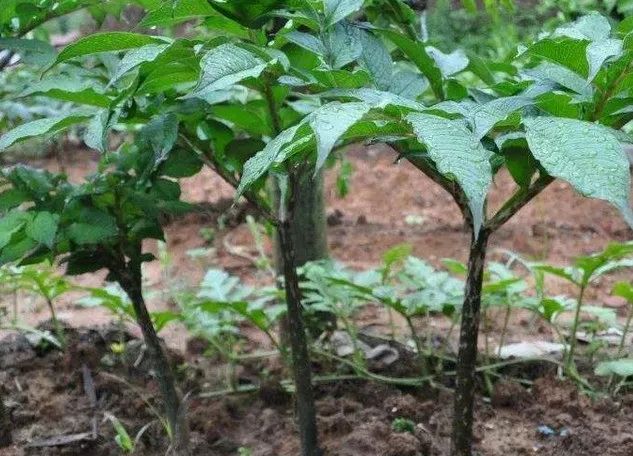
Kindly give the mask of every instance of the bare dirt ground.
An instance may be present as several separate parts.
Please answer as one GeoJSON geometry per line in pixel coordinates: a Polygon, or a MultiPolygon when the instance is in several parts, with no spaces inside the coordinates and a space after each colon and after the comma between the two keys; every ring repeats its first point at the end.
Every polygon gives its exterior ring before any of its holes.
{"type": "MultiPolygon", "coordinates": [[[[0,455],[118,455],[111,424],[103,421],[103,411],[115,414],[134,435],[144,425],[155,420],[146,402],[155,403],[157,388],[138,352],[112,360],[108,345],[116,339],[111,331],[93,329],[107,324],[110,317],[105,311],[79,308],[70,300],[58,303],[59,317],[71,326],[94,328],[75,332],[65,355],[57,351],[37,352],[20,336],[0,344],[0,387],[8,399],[16,429],[16,447],[0,451],[0,455]],[[61,445],[41,445],[47,438],[88,433],[83,439],[61,445]]],[[[442,258],[466,259],[468,236],[449,196],[405,162],[394,164],[394,153],[379,147],[367,149],[358,147],[348,152],[354,168],[350,195],[343,199],[328,189],[329,242],[332,257],[356,268],[375,266],[386,249],[403,242],[413,245],[413,253],[439,266],[442,258]]],[[[633,398],[626,396],[613,400],[592,400],[546,373],[528,390],[515,384],[498,383],[491,403],[480,399],[476,423],[477,448],[482,456],[537,455],[623,456],[633,454],[633,398]],[[555,433],[548,436],[538,426],[546,426],[555,433]]],[[[319,423],[327,456],[406,456],[447,454],[452,399],[449,392],[430,395],[424,391],[359,382],[342,382],[318,387],[319,423]],[[417,424],[414,433],[397,433],[390,428],[394,418],[409,418],[417,424]]],[[[183,182],[185,200],[206,204],[207,210],[173,221],[167,228],[167,248],[173,259],[168,272],[157,262],[147,265],[147,287],[153,309],[170,306],[159,291],[172,283],[196,285],[207,267],[221,267],[256,285],[270,280],[266,272],[257,269],[247,257],[256,255],[251,233],[240,217],[228,210],[232,190],[209,171],[183,182]],[[193,260],[185,252],[202,247],[213,247],[212,253],[202,260],[193,260]],[[211,244],[201,234],[201,227],[217,231],[211,244]],[[218,219],[228,221],[226,228],[218,227],[218,219]]],[[[598,251],[609,242],[630,240],[633,235],[613,208],[602,202],[583,199],[562,182],[556,182],[492,237],[492,258],[498,258],[500,248],[560,265],[568,263],[574,256],[598,251]]],[[[235,455],[241,446],[260,456],[288,456],[298,454],[290,398],[268,386],[259,394],[201,399],[194,395],[190,407],[195,455],[235,455]]],[[[163,334],[178,363],[185,361],[189,367],[181,373],[181,385],[185,391],[215,390],[223,387],[222,374],[224,367],[216,361],[186,351],[187,334],[175,325],[163,334]]],[[[66,170],[75,180],[94,169],[96,157],[87,151],[75,151],[65,159],[66,170]]],[[[164,455],[165,440],[156,422],[142,436],[137,455],[164,455]]],[[[274,381],[283,371],[277,360],[241,365],[240,378],[254,382],[267,371],[274,381]]],[[[623,303],[607,297],[613,281],[631,278],[621,274],[602,280],[591,292],[588,299],[617,308],[624,317],[623,303]]],[[[48,317],[42,304],[20,297],[21,317],[34,325],[48,317]]],[[[501,175],[494,184],[489,207],[496,208],[513,186],[507,175],[501,175]]],[[[524,318],[519,314],[512,323],[510,342],[527,338],[524,318]]],[[[564,283],[551,282],[552,293],[572,293],[564,283]]],[[[44,160],[34,164],[56,170],[60,165],[54,160],[44,160]]],[[[79,277],[81,283],[99,284],[102,276],[79,277]]],[[[335,169],[327,173],[327,188],[334,189],[335,169]]],[[[362,320],[366,323],[381,322],[381,314],[362,320]]],[[[128,347],[138,350],[140,344],[134,340],[128,347]]]]}

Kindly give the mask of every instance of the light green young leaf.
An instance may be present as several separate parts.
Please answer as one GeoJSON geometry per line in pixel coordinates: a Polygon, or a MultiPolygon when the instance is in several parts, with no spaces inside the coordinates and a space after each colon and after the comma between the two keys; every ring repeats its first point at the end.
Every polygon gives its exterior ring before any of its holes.
{"type": "Polygon", "coordinates": [[[363,0],[324,0],[325,25],[328,27],[335,24],[361,8],[363,4],[363,0]]]}
{"type": "Polygon", "coordinates": [[[122,51],[141,47],[152,44],[164,44],[166,39],[162,39],[148,35],[126,32],[108,32],[89,35],[69,45],[62,50],[55,61],[55,65],[77,57],[105,52],[111,52],[122,51]]]}
{"type": "Polygon", "coordinates": [[[197,97],[199,98],[210,92],[225,89],[247,78],[260,76],[267,66],[267,62],[250,52],[233,44],[227,43],[219,46],[211,50],[202,58],[201,65],[202,73],[201,78],[197,86],[191,94],[187,95],[187,98],[197,97]]]}
{"type": "Polygon", "coordinates": [[[621,145],[613,133],[603,126],[583,121],[571,119],[546,117],[524,118],[527,140],[533,155],[541,164],[549,174],[567,181],[578,191],[585,196],[606,200],[619,209],[629,224],[633,227],[633,212],[630,207],[629,196],[631,181],[628,160],[621,145]]]}
{"type": "Polygon", "coordinates": [[[488,188],[492,181],[492,170],[489,161],[492,154],[483,147],[477,138],[466,126],[463,120],[452,120],[430,115],[418,113],[411,113],[405,118],[412,126],[419,141],[426,146],[430,160],[434,161],[439,172],[450,178],[454,178],[459,184],[468,199],[468,204],[473,220],[474,232],[478,233],[483,221],[484,211],[484,204],[488,188]]]}
{"type": "Polygon", "coordinates": [[[72,125],[83,122],[92,115],[89,113],[76,112],[63,116],[40,119],[23,124],[8,132],[4,136],[0,137],[0,152],[14,144],[36,136],[56,133],[72,125]]]}
{"type": "Polygon", "coordinates": [[[333,102],[327,104],[313,112],[309,117],[308,122],[315,134],[317,145],[316,173],[322,167],[335,144],[342,135],[353,125],[357,122],[369,111],[370,107],[367,103],[359,102],[345,103],[333,102]]]}
{"type": "Polygon", "coordinates": [[[629,304],[633,305],[633,282],[619,282],[614,285],[612,292],[613,295],[625,298],[629,303],[629,304]]]}

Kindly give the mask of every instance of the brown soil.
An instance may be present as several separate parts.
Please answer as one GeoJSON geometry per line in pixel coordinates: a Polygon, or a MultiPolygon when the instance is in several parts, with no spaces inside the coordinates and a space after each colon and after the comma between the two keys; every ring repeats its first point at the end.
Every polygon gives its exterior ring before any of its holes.
{"type": "MultiPolygon", "coordinates": [[[[152,423],[140,438],[135,455],[164,455],[168,443],[148,404],[158,404],[156,381],[148,372],[147,361],[139,351],[140,343],[125,333],[128,350],[122,355],[113,355],[108,348],[110,343],[119,340],[120,334],[114,329],[71,330],[66,354],[53,350],[35,349],[21,336],[2,340],[0,358],[2,392],[11,414],[15,446],[0,451],[1,456],[36,455],[119,455],[112,426],[104,417],[106,413],[113,414],[123,423],[133,439],[143,426],[152,423]]],[[[633,454],[633,396],[625,396],[618,402],[604,399],[593,401],[578,393],[575,386],[548,376],[536,380],[530,390],[510,382],[497,382],[491,403],[478,401],[475,431],[477,452],[485,456],[529,455],[568,456],[627,456],[633,454]]],[[[323,446],[328,456],[392,456],[447,455],[452,400],[450,392],[430,396],[421,391],[359,381],[342,381],[317,387],[318,422],[323,446]],[[391,428],[395,418],[406,418],[414,423],[414,433],[398,433],[391,428]]],[[[254,456],[296,456],[298,449],[291,402],[272,382],[257,393],[201,399],[196,393],[222,388],[219,380],[223,365],[189,354],[184,361],[179,355],[172,355],[173,363],[188,366],[179,370],[181,388],[193,393],[188,403],[194,455],[216,456],[237,455],[239,448],[249,448],[254,456]]],[[[262,368],[280,371],[273,363],[242,365],[242,378],[252,381],[262,368]]]]}

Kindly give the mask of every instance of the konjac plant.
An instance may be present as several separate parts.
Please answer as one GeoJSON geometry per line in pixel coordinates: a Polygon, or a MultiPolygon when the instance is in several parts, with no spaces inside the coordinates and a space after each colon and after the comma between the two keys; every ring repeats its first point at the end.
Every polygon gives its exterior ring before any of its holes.
{"type": "MultiPolygon", "coordinates": [[[[346,86],[317,94],[324,104],[298,125],[286,130],[245,165],[240,188],[247,189],[266,171],[291,169],[309,164],[318,171],[334,146],[360,141],[382,141],[391,144],[399,154],[452,195],[470,229],[471,237],[458,355],[451,455],[468,456],[472,455],[472,432],[483,274],[488,242],[492,234],[557,178],[567,181],[583,196],[605,200],[617,208],[632,227],[633,215],[629,199],[631,180],[623,143],[632,141],[624,128],[633,118],[632,68],[633,56],[633,24],[627,20],[613,30],[608,19],[593,13],[521,47],[511,62],[488,62],[457,52],[447,55],[425,44],[425,38],[407,26],[389,27],[342,20],[336,24],[339,47],[335,57],[347,59],[342,69],[323,69],[333,78],[346,74],[346,86]],[[516,189],[498,209],[488,209],[487,194],[494,177],[505,168],[516,182],[516,189]],[[393,87],[396,68],[405,68],[424,82],[423,91],[412,96],[393,87]]],[[[332,45],[306,21],[300,31],[286,30],[287,37],[326,62],[332,45]]],[[[309,76],[297,75],[296,85],[309,83],[309,76]]],[[[302,14],[312,18],[313,11],[307,7],[302,14]]]]}
{"type": "MultiPolygon", "coordinates": [[[[633,224],[629,200],[630,176],[621,143],[631,140],[623,128],[633,118],[632,97],[633,24],[624,21],[616,30],[600,15],[589,15],[521,47],[512,61],[492,62],[458,51],[447,54],[429,45],[418,14],[400,0],[184,1],[138,0],[148,13],[138,26],[152,33],[110,32],[87,35],[57,53],[47,48],[44,74],[17,95],[23,98],[41,96],[68,101],[74,108],[57,116],[41,118],[16,128],[0,138],[0,150],[27,139],[56,133],[73,125],[86,124],[84,143],[104,153],[98,172],[82,184],[72,185],[63,178],[17,166],[6,171],[10,204],[1,221],[9,227],[2,241],[0,260],[30,262],[53,257],[64,259],[70,273],[104,268],[129,294],[158,374],[176,452],[187,454],[184,408],[147,312],[141,290],[141,263],[152,258],[142,250],[142,239],[161,238],[162,214],[184,209],[176,180],[197,173],[203,164],[212,168],[258,208],[277,229],[288,312],[289,341],[292,351],[302,456],[319,455],[309,356],[297,272],[302,245],[296,233],[312,233],[319,220],[320,173],[335,148],[358,141],[385,142],[452,195],[472,232],[458,355],[452,455],[471,455],[476,358],[484,264],[490,235],[557,178],[566,180],[582,194],[611,202],[633,224]],[[505,168],[516,181],[516,190],[496,212],[488,210],[486,196],[493,177],[505,168]],[[186,21],[196,24],[194,35],[180,38],[170,31],[186,21]],[[112,132],[131,139],[115,150],[110,147],[112,132]],[[269,199],[271,185],[276,198],[269,199]]],[[[13,0],[0,7],[0,32],[11,33],[14,52],[26,56],[33,50],[22,24],[40,25],[52,10],[49,2],[24,1],[35,8],[17,8],[13,0]]],[[[97,2],[68,2],[98,12],[97,2]]],[[[323,245],[315,230],[308,241],[323,245]]],[[[114,11],[135,2],[116,1],[114,11]]]]}

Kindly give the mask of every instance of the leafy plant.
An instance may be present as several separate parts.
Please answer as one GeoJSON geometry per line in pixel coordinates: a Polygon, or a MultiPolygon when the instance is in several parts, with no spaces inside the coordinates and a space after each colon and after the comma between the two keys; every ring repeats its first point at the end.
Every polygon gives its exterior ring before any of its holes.
{"type": "Polygon", "coordinates": [[[314,111],[300,126],[287,129],[245,165],[240,190],[249,189],[266,170],[311,165],[318,171],[334,145],[363,140],[388,140],[399,153],[453,196],[471,230],[470,254],[462,314],[457,370],[452,455],[471,455],[476,356],[485,258],[489,236],[557,178],[565,179],[583,195],[606,200],[620,210],[626,220],[633,226],[633,214],[629,201],[630,181],[629,164],[619,140],[626,138],[617,130],[631,120],[627,87],[622,83],[630,73],[631,52],[627,26],[614,34],[608,21],[600,15],[589,15],[531,43],[501,75],[475,58],[448,56],[436,53],[408,29],[408,36],[393,30],[357,28],[352,24],[340,24],[339,29],[349,37],[348,52],[334,57],[311,35],[290,35],[296,42],[331,66],[330,77],[335,79],[339,66],[346,66],[349,76],[368,67],[363,58],[363,49],[373,48],[369,79],[345,89],[332,90],[321,95],[322,99],[333,100],[314,111]],[[403,64],[417,69],[416,77],[427,79],[429,84],[409,99],[388,85],[384,75],[393,73],[393,58],[382,39],[391,42],[403,64]],[[494,176],[505,167],[516,181],[516,191],[492,216],[487,211],[486,194],[494,176]],[[457,75],[463,72],[471,73],[487,85],[485,90],[468,90],[457,75]],[[423,93],[427,104],[415,100],[423,93]]]}
{"type": "Polygon", "coordinates": [[[409,419],[403,418],[395,418],[392,423],[392,428],[395,432],[400,433],[409,433],[413,434],[415,430],[415,423],[409,419]]]}

